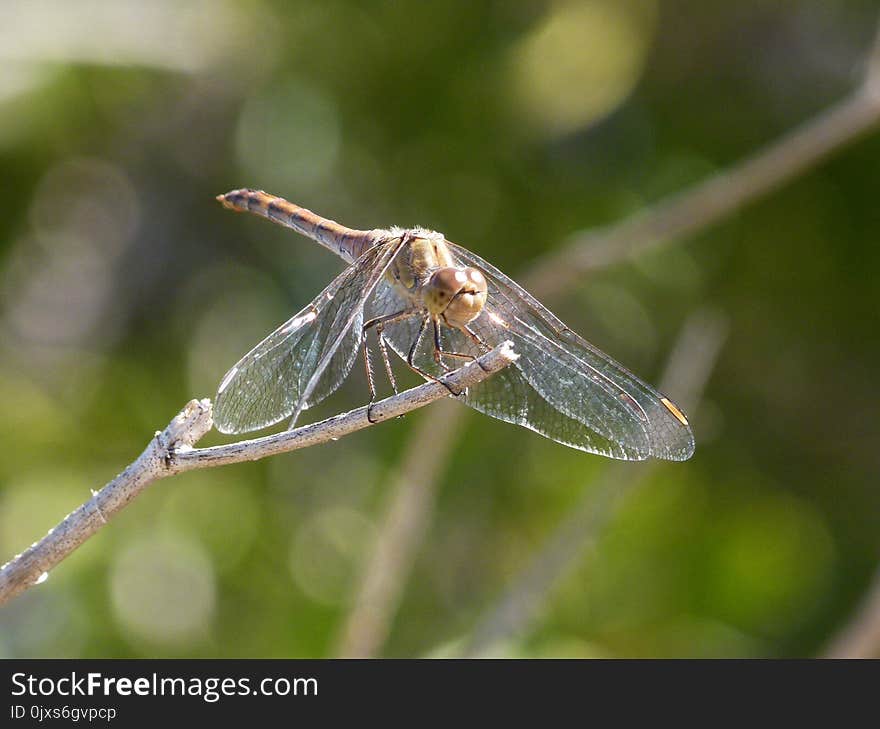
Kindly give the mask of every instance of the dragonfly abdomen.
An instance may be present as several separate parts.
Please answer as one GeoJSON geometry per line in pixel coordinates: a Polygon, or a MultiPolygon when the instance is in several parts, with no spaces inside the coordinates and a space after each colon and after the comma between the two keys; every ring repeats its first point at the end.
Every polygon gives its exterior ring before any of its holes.
{"type": "Polygon", "coordinates": [[[359,258],[361,254],[375,243],[377,238],[375,232],[351,229],[279,197],[274,196],[260,190],[246,189],[237,189],[216,197],[227,208],[241,212],[245,211],[255,213],[286,227],[291,228],[326,247],[350,263],[359,258]]]}

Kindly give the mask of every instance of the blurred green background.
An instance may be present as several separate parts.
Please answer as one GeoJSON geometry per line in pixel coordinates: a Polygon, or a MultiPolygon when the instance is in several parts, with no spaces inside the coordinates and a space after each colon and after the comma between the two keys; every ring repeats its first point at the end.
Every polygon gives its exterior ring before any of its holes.
{"type": "MultiPolygon", "coordinates": [[[[212,396],[223,373],[261,337],[305,304],[341,269],[341,261],[305,239],[255,218],[223,211],[213,196],[236,187],[262,187],[355,228],[421,224],[442,231],[515,276],[577,231],[617,221],[743,157],[848,93],[857,82],[880,8],[875,0],[774,1],[588,0],[581,2],[32,2],[4,0],[0,42],[0,365],[0,562],[21,551],[128,464],[190,398],[212,396]]],[[[601,530],[596,548],[552,591],[536,621],[495,653],[520,656],[795,656],[816,654],[852,615],[880,555],[880,401],[877,324],[880,135],[861,141],[764,201],[687,241],[592,274],[546,301],[568,324],[653,383],[689,313],[709,307],[728,317],[728,336],[694,421],[698,446],[691,462],[661,465],[601,530]]],[[[366,556],[390,497],[389,484],[418,420],[433,417],[432,408],[304,452],[159,481],[37,587],[0,609],[0,654],[7,656],[332,656],[366,556]]],[[[459,643],[611,462],[559,446],[523,430],[469,412],[442,478],[434,510],[382,654],[392,656],[435,655],[459,643]]],[[[322,417],[366,402],[364,375],[357,366],[343,388],[308,417],[322,417]]],[[[229,441],[213,433],[202,444],[229,441]]]]}

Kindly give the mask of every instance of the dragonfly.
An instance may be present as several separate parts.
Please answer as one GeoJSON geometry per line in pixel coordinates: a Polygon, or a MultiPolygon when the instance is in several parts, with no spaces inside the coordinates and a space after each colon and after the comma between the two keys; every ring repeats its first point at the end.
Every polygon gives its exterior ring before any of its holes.
{"type": "Polygon", "coordinates": [[[223,433],[239,433],[265,428],[289,417],[292,429],[303,411],[323,400],[341,386],[362,350],[372,404],[377,394],[368,340],[372,330],[392,389],[398,390],[388,350],[429,381],[507,341],[512,341],[519,358],[513,364],[456,396],[466,405],[496,419],[522,426],[565,446],[621,460],[665,459],[679,461],[689,459],[694,450],[694,436],[685,414],[672,401],[574,332],[523,288],[485,260],[437,232],[418,227],[353,230],[262,190],[238,189],[216,197],[227,209],[257,214],[312,239],[341,257],[349,265],[308,305],[268,335],[227,372],[219,385],[214,408],[215,426],[223,433]]]}

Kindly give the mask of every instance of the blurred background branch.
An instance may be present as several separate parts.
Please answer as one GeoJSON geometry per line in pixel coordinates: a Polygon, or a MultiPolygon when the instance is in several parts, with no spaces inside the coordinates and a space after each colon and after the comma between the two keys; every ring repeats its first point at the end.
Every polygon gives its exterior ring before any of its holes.
{"type": "Polygon", "coordinates": [[[807,172],[833,154],[876,128],[880,122],[880,31],[867,55],[863,80],[851,95],[737,164],[693,186],[610,228],[593,230],[577,234],[558,252],[551,253],[536,261],[526,280],[529,287],[540,296],[571,287],[585,274],[597,268],[612,265],[673,241],[680,241],[739,211],[743,206],[759,200],[794,178],[807,172]]]}
{"type": "MultiPolygon", "coordinates": [[[[822,163],[825,159],[861,138],[880,124],[880,26],[866,55],[862,81],[849,96],[742,161],[610,227],[577,234],[568,243],[538,259],[521,277],[525,286],[541,299],[560,298],[580,284],[585,274],[637,256],[653,248],[677,242],[714,225],[822,163]]],[[[379,654],[386,638],[414,560],[427,531],[438,485],[461,431],[465,412],[443,405],[441,428],[436,428],[433,418],[423,418],[412,432],[397,474],[393,479],[388,503],[373,549],[364,564],[351,609],[344,622],[338,651],[341,656],[367,657],[379,654]]],[[[469,651],[479,653],[487,647],[495,626],[507,620],[500,613],[509,609],[524,617],[529,611],[512,597],[510,606],[498,606],[499,614],[485,621],[473,637],[469,651]]],[[[560,527],[558,546],[547,550],[569,552],[583,541],[578,513],[568,527],[560,527]]],[[[523,588],[521,600],[535,600],[540,596],[523,588]]],[[[648,468],[630,465],[618,468],[617,478],[624,470],[648,468]]],[[[696,379],[694,400],[704,383],[696,379]]],[[[705,330],[709,342],[721,335],[705,330]]],[[[681,398],[673,387],[666,390],[681,398]]]]}
{"type": "Polygon", "coordinates": [[[875,573],[867,593],[849,622],[845,624],[829,643],[824,653],[825,658],[842,658],[863,659],[880,657],[880,569],[875,573]]]}
{"type": "MultiPolygon", "coordinates": [[[[467,657],[481,657],[502,652],[506,641],[524,636],[546,602],[551,599],[553,589],[585,553],[598,539],[603,528],[614,516],[617,504],[638,494],[638,488],[659,465],[655,460],[634,464],[617,463],[606,469],[597,480],[586,488],[580,500],[537,550],[529,565],[516,576],[496,604],[487,609],[464,646],[463,655],[467,657]]],[[[661,392],[674,392],[689,413],[697,413],[703,389],[710,377],[726,336],[726,323],[721,315],[704,311],[693,313],[687,320],[669,357],[660,387],[661,392]]]]}
{"type": "Polygon", "coordinates": [[[441,402],[436,405],[430,417],[416,422],[396,473],[390,478],[389,502],[360,577],[360,586],[344,625],[337,652],[340,656],[354,658],[374,656],[379,652],[390,630],[390,625],[420,545],[430,527],[430,515],[440,475],[447,466],[462,418],[460,406],[452,402],[441,402]]]}

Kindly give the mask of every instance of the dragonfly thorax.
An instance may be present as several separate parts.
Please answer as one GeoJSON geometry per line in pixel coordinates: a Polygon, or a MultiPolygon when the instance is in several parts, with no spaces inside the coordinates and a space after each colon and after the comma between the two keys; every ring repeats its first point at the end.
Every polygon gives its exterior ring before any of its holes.
{"type": "Polygon", "coordinates": [[[399,251],[389,267],[387,274],[402,295],[418,307],[423,307],[435,320],[441,320],[450,327],[464,328],[481,313],[487,298],[487,281],[482,272],[474,267],[457,266],[445,239],[441,233],[416,228],[411,230],[392,229],[391,234],[405,238],[405,244],[399,251]]]}

